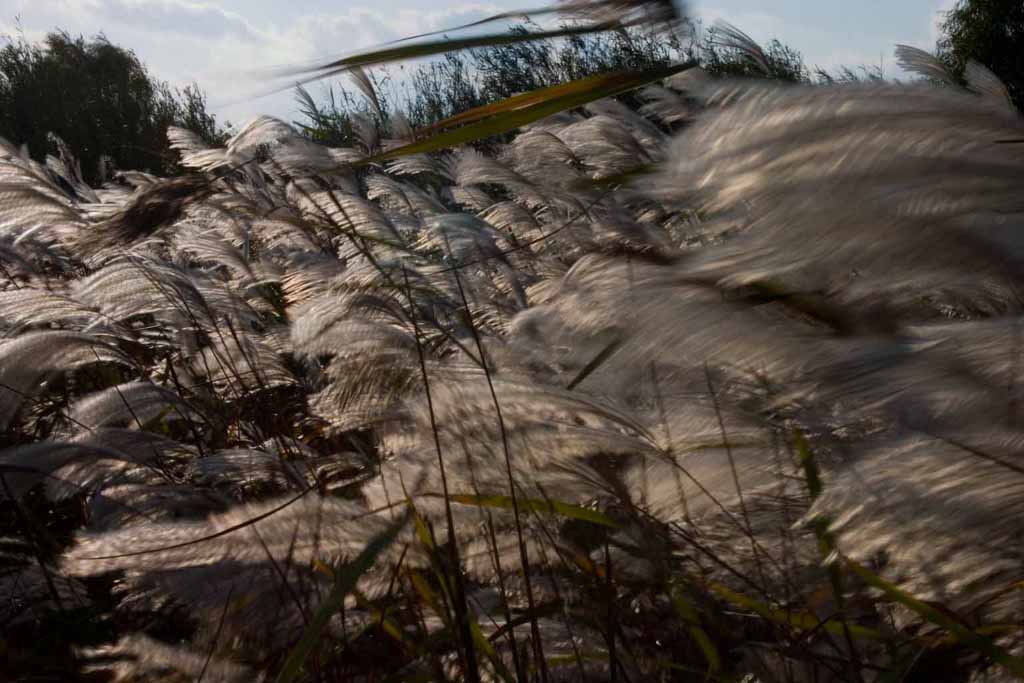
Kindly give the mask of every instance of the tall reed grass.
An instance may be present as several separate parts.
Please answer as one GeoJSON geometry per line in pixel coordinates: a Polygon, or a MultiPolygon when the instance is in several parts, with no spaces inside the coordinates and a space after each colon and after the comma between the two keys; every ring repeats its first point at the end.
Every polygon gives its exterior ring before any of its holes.
{"type": "MultiPolygon", "coordinates": [[[[216,149],[180,128],[168,133],[190,175],[167,179],[128,171],[98,190],[85,185],[70,154],[39,164],[7,142],[0,153],[0,477],[5,495],[1,619],[11,677],[98,675],[117,681],[484,680],[511,681],[996,681],[1024,675],[1021,630],[1023,465],[1019,396],[1024,154],[1024,124],[992,76],[976,65],[970,87],[883,83],[790,87],[757,80],[716,80],[686,64],[653,72],[607,74],[515,96],[418,131],[394,119],[385,134],[366,124],[358,147],[339,149],[315,145],[280,120],[260,117],[216,149]],[[515,140],[490,157],[459,145],[514,129],[515,140]],[[636,111],[611,98],[628,90],[645,103],[636,111]]],[[[557,7],[585,13],[568,33],[614,30],[643,20],[671,31],[678,18],[671,3],[594,1],[557,7]]],[[[309,79],[498,39],[497,34],[453,42],[429,36],[302,72],[309,79]]],[[[723,26],[720,33],[757,66],[765,55],[740,31],[723,26]]],[[[903,62],[922,71],[938,67],[925,56],[901,47],[903,62]]]]}

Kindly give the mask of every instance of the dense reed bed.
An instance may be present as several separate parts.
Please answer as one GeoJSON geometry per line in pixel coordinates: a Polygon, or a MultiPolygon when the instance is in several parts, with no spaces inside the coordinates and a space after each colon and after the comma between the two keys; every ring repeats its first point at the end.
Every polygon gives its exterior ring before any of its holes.
{"type": "Polygon", "coordinates": [[[217,149],[182,129],[168,133],[190,175],[168,179],[128,171],[98,190],[82,182],[70,152],[39,165],[10,143],[0,152],[0,475],[5,493],[0,618],[13,676],[85,674],[120,681],[560,680],[661,681],[997,681],[1023,674],[1021,584],[1024,579],[1021,369],[1024,125],[988,73],[975,71],[973,91],[932,85],[788,86],[710,79],[690,68],[636,90],[639,110],[605,98],[530,122],[494,157],[463,148],[408,153],[415,132],[392,120],[385,138],[369,123],[357,149],[313,145],[280,120],[259,118],[217,149]]]}

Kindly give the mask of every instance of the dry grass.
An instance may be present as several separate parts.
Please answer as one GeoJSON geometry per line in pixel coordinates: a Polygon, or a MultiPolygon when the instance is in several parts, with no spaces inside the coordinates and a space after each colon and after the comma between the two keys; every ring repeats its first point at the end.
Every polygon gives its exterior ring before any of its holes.
{"type": "MultiPolygon", "coordinates": [[[[258,119],[217,150],[181,130],[169,134],[193,175],[163,180],[132,172],[93,192],[63,163],[37,164],[8,144],[0,155],[0,479],[3,483],[2,642],[15,681],[91,676],[123,681],[382,680],[841,681],[998,680],[1024,674],[1021,601],[1024,488],[1019,398],[1024,149],[999,141],[1021,139],[1024,124],[984,73],[975,93],[924,85],[783,86],[703,79],[688,69],[640,92],[652,104],[638,113],[571,86],[486,108],[454,121],[443,143],[368,137],[357,150],[311,145],[281,121],[258,119]],[[530,125],[494,158],[448,145],[525,123],[530,125]],[[45,635],[58,643],[46,658],[32,642],[45,635]]],[[[759,50],[735,30],[726,36],[756,58],[759,50]]]]}

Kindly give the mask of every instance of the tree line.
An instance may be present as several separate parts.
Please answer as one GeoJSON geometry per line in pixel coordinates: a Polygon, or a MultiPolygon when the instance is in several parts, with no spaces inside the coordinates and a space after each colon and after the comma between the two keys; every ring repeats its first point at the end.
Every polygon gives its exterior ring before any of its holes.
{"type": "Polygon", "coordinates": [[[186,126],[213,143],[224,139],[225,132],[208,110],[204,93],[195,84],[178,90],[153,76],[133,51],[110,43],[103,35],[88,39],[57,30],[38,43],[29,42],[23,35],[9,39],[0,51],[0,135],[19,145],[24,143],[36,158],[56,151],[54,135],[68,144],[81,164],[83,177],[92,184],[103,180],[112,168],[144,170],[160,174],[175,172],[176,156],[169,147],[165,132],[169,125],[186,126]]]}
{"type": "MultiPolygon", "coordinates": [[[[515,43],[456,53],[420,65],[395,80],[385,70],[373,77],[378,97],[374,110],[347,89],[329,89],[318,98],[301,88],[297,92],[299,117],[294,123],[311,139],[328,145],[350,145],[358,127],[368,120],[382,127],[397,113],[414,128],[426,126],[464,110],[519,93],[611,70],[641,70],[685,59],[693,59],[713,75],[758,76],[794,82],[824,82],[881,78],[878,70],[846,68],[831,74],[807,67],[799,51],[776,40],[765,46],[765,64],[754,65],[741,50],[721,40],[716,28],[695,27],[688,37],[666,37],[632,29],[548,41],[515,43]]],[[[9,37],[0,51],[0,135],[27,147],[36,158],[58,151],[53,135],[67,143],[81,161],[83,177],[92,184],[102,182],[114,168],[137,169],[165,175],[179,170],[164,133],[170,124],[195,131],[212,144],[228,137],[230,125],[220,123],[208,109],[205,93],[195,84],[177,90],[154,76],[132,50],[112,44],[103,34],[89,39],[58,30],[34,44],[23,36],[9,37]]],[[[1024,5],[1018,0],[960,0],[943,18],[935,54],[959,75],[970,58],[986,66],[1005,82],[1018,109],[1024,105],[1024,5]]],[[[515,26],[512,32],[526,32],[530,26],[515,26]]]]}

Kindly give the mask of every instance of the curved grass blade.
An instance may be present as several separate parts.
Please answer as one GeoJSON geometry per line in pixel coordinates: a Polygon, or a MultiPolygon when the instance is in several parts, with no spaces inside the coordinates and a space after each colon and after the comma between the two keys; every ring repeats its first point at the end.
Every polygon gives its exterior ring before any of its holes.
{"type": "Polygon", "coordinates": [[[603,349],[576,375],[572,381],[566,386],[567,390],[573,390],[585,379],[612,356],[620,347],[623,343],[623,339],[615,339],[603,349]]]}
{"type": "Polygon", "coordinates": [[[618,186],[643,180],[655,174],[660,170],[661,166],[656,163],[648,163],[637,166],[630,170],[597,179],[589,178],[582,178],[570,183],[567,187],[572,190],[586,190],[594,188],[605,188],[618,186]]]}
{"type": "MultiPolygon", "coordinates": [[[[577,520],[589,522],[612,528],[618,528],[618,523],[598,511],[562,502],[523,498],[517,500],[521,509],[551,513],[577,520]]],[[[512,509],[512,496],[498,495],[449,494],[448,499],[453,503],[483,507],[506,509],[512,509]]],[[[425,493],[419,495],[427,497],[444,497],[440,494],[425,493]]]]}
{"type": "Polygon", "coordinates": [[[712,679],[721,669],[721,658],[717,649],[712,640],[701,626],[699,616],[696,610],[679,587],[676,587],[668,593],[674,608],[686,625],[687,630],[691,637],[701,650],[708,664],[705,678],[712,679]]]}
{"type": "Polygon", "coordinates": [[[399,44],[414,40],[457,32],[501,21],[519,18],[529,19],[530,17],[561,13],[565,11],[565,7],[555,6],[547,6],[535,8],[527,8],[498,13],[479,20],[448,28],[414,35],[383,43],[382,46],[387,46],[399,44]]]}
{"type": "Polygon", "coordinates": [[[926,620],[947,630],[960,644],[982,653],[1018,677],[1024,678],[1024,659],[1015,657],[986,637],[964,625],[935,608],[885,580],[873,572],[853,560],[847,558],[845,562],[848,568],[868,584],[882,591],[889,598],[913,611],[926,620]]]}
{"type": "Polygon", "coordinates": [[[378,556],[390,545],[407,522],[409,515],[408,510],[403,516],[370,541],[364,549],[353,561],[335,571],[334,584],[329,595],[316,612],[299,641],[289,654],[281,670],[275,679],[275,683],[290,683],[297,678],[306,659],[345,596],[354,589],[359,578],[374,565],[378,556]]]}
{"type": "Polygon", "coordinates": [[[471,617],[469,624],[472,635],[474,645],[479,651],[483,653],[492,666],[497,677],[502,681],[506,683],[511,683],[515,680],[512,674],[504,664],[501,659],[496,649],[493,645],[484,635],[476,619],[471,617]]]}
{"type": "Polygon", "coordinates": [[[334,60],[318,66],[295,69],[283,69],[277,73],[277,77],[284,77],[308,75],[279,89],[283,90],[338,75],[356,67],[366,67],[398,61],[415,59],[476,48],[508,45],[532,41],[581,36],[602,32],[618,27],[619,22],[603,22],[587,25],[524,33],[493,33],[454,39],[444,39],[382,48],[334,60]]]}
{"type": "MultiPolygon", "coordinates": [[[[775,609],[757,600],[733,590],[723,585],[714,582],[706,584],[712,591],[734,605],[754,612],[767,620],[802,631],[812,631],[823,630],[835,635],[843,635],[843,627],[840,623],[832,621],[821,621],[812,614],[775,609]]],[[[864,639],[883,641],[888,637],[879,631],[865,627],[851,624],[849,628],[851,635],[864,639]]]]}
{"type": "Polygon", "coordinates": [[[621,94],[679,73],[694,66],[693,61],[677,65],[643,71],[620,71],[591,77],[513,97],[491,105],[497,113],[455,129],[442,132],[427,139],[402,146],[357,162],[356,167],[377,163],[409,155],[430,152],[457,146],[514,130],[557,113],[578,107],[594,101],[621,94]],[[509,100],[516,101],[507,106],[509,100]]]}
{"type": "MultiPolygon", "coordinates": [[[[542,7],[521,9],[498,13],[482,19],[450,28],[419,34],[388,42],[383,45],[392,45],[406,42],[413,40],[456,32],[496,22],[519,18],[530,19],[534,17],[555,14],[561,14],[574,8],[570,6],[560,5],[549,5],[542,7]]],[[[581,8],[593,10],[603,7],[615,8],[617,0],[593,0],[581,8]]],[[[634,25],[636,22],[628,21],[623,25],[634,25]]],[[[674,17],[678,18],[677,14],[673,13],[674,17]]]]}
{"type": "Polygon", "coordinates": [[[533,90],[515,95],[459,113],[418,130],[418,134],[428,134],[463,125],[510,111],[520,110],[526,107],[540,104],[552,98],[590,92],[594,87],[601,87],[608,74],[598,74],[579,79],[533,90]]]}
{"type": "MultiPolygon", "coordinates": [[[[835,537],[829,529],[832,520],[826,517],[819,517],[810,521],[818,542],[819,550],[826,565],[833,597],[842,628],[842,631],[854,663],[859,670],[860,656],[851,633],[846,615],[846,601],[844,596],[842,572],[839,563],[835,561],[837,554],[835,537]]],[[[795,430],[793,439],[799,465],[803,471],[808,494],[812,502],[818,499],[823,491],[824,487],[815,456],[806,438],[800,430],[795,430]]]]}

